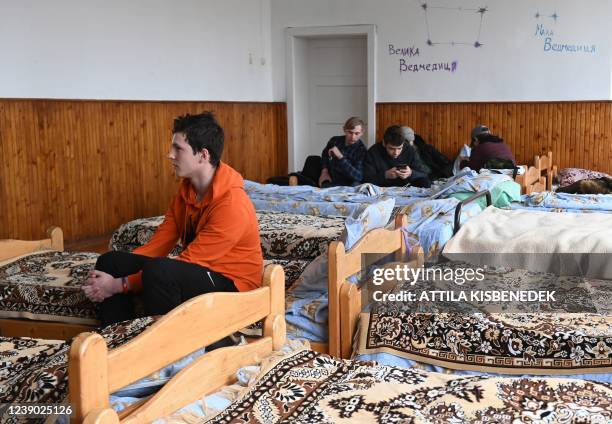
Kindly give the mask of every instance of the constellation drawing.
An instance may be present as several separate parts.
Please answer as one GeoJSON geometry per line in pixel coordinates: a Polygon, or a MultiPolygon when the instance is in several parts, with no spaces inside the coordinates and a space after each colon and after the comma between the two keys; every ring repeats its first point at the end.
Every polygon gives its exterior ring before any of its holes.
{"type": "Polygon", "coordinates": [[[549,18],[553,19],[556,24],[557,20],[558,18],[559,20],[559,16],[556,11],[549,15],[540,13],[539,11],[536,11],[535,15],[533,16],[537,19],[549,18]]]}
{"type": "Polygon", "coordinates": [[[424,12],[425,21],[427,33],[427,39],[426,44],[430,46],[439,45],[449,45],[454,46],[459,45],[472,46],[476,48],[479,48],[483,46],[480,39],[484,16],[489,10],[486,6],[475,8],[461,7],[463,6],[453,7],[437,5],[432,2],[418,0],[420,7],[424,12]],[[430,24],[430,10],[445,10],[451,12],[470,14],[478,14],[480,15],[477,33],[476,40],[472,42],[458,41],[453,40],[447,41],[434,41],[432,36],[430,24]]]}

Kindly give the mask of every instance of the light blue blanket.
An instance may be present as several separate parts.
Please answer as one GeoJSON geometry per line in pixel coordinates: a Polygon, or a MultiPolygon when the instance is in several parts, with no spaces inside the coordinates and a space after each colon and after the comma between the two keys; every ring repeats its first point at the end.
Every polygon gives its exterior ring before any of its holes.
{"type": "Polygon", "coordinates": [[[546,192],[534,193],[521,196],[521,201],[513,203],[509,206],[513,209],[535,209],[543,211],[562,212],[601,212],[608,213],[612,212],[612,195],[606,194],[575,194],[551,192],[545,191],[546,192]]]}

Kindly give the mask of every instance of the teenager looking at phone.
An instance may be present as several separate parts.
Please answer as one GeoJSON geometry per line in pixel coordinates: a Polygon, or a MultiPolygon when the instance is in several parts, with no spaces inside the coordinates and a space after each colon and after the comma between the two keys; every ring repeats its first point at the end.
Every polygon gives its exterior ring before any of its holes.
{"type": "Polygon", "coordinates": [[[409,184],[413,186],[429,188],[432,185],[426,173],[418,170],[418,164],[414,149],[406,141],[399,125],[394,125],[387,128],[384,134],[382,143],[377,143],[368,150],[365,161],[364,168],[364,181],[383,187],[392,186],[403,186],[409,184]]]}

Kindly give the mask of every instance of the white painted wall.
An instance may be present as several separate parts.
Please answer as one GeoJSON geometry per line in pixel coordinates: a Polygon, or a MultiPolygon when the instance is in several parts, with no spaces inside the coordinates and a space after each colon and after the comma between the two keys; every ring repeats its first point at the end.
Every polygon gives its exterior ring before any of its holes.
{"type": "Polygon", "coordinates": [[[204,100],[271,101],[270,42],[270,0],[16,0],[0,0],[0,97],[152,100],[204,100]]]}
{"type": "MultiPolygon", "coordinates": [[[[486,5],[488,9],[481,34],[482,48],[458,46],[426,46],[424,15],[418,0],[52,0],[0,0],[0,97],[153,100],[285,101],[285,46],[284,27],[377,24],[377,102],[437,101],[572,100],[612,99],[612,0],[428,0],[428,4],[471,7],[486,5]],[[539,9],[544,15],[556,11],[559,17],[555,25],[551,18],[541,19],[552,27],[555,39],[562,43],[596,45],[596,54],[544,52],[544,39],[534,35],[537,21],[534,15],[539,9]],[[456,72],[400,72],[400,58],[408,64],[421,64],[458,61],[456,72]],[[389,54],[388,45],[419,48],[419,56],[410,58],[389,54]]],[[[473,23],[468,16],[435,17],[432,13],[431,28],[435,39],[471,38],[473,23]]]]}
{"type": "Polygon", "coordinates": [[[496,101],[593,100],[612,99],[612,30],[612,0],[428,0],[427,21],[420,0],[271,0],[272,74],[274,100],[285,100],[285,46],[283,31],[287,27],[375,24],[377,28],[377,102],[440,101],[496,101]],[[536,35],[537,23],[553,32],[551,43],[595,46],[595,53],[545,51],[545,36],[536,35]],[[461,45],[426,45],[428,21],[431,41],[466,41],[473,43],[477,38],[480,14],[465,9],[487,6],[479,39],[483,46],[479,48],[461,45]],[[438,71],[400,72],[401,58],[407,65],[422,65],[458,62],[455,72],[438,71]],[[389,55],[389,43],[397,48],[412,47],[419,50],[418,56],[389,55]],[[464,7],[462,12],[434,7],[464,7]],[[551,16],[554,11],[558,16],[556,22],[551,16]]]}

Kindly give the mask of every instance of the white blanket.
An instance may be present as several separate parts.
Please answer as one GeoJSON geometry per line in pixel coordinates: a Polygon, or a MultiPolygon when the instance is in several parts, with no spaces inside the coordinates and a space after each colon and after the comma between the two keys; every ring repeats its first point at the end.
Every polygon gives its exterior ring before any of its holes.
{"type": "Polygon", "coordinates": [[[595,213],[589,214],[556,213],[525,210],[504,210],[489,206],[487,209],[463,225],[458,233],[446,244],[443,255],[453,260],[463,260],[480,265],[508,266],[543,272],[551,272],[561,275],[575,275],[595,278],[612,279],[612,215],[595,213]]]}

